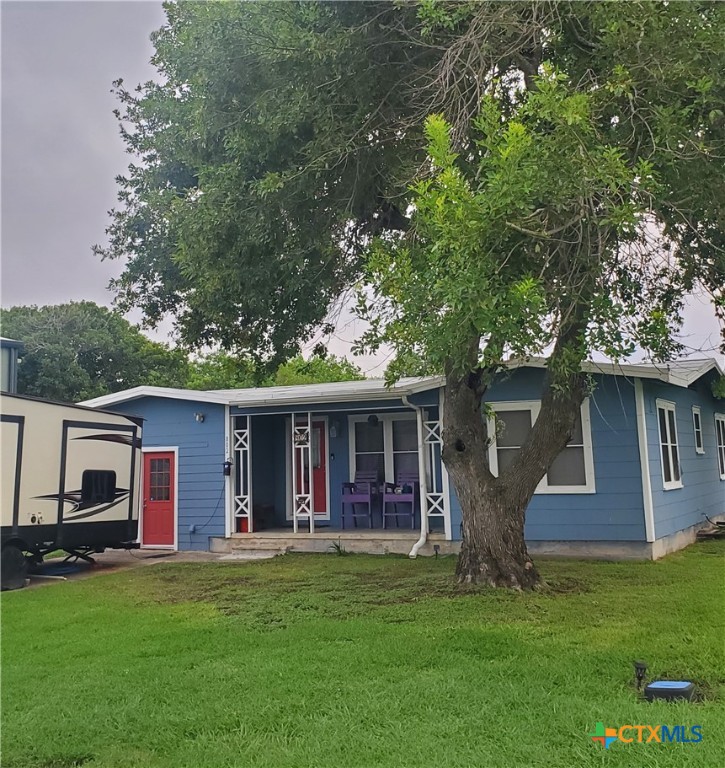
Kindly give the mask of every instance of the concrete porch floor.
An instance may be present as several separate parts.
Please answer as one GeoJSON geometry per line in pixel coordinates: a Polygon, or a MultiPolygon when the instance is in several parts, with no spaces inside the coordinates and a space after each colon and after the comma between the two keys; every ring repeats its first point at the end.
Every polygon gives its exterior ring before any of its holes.
{"type": "MultiPolygon", "coordinates": [[[[215,537],[211,539],[211,551],[215,553],[229,553],[264,550],[273,550],[280,553],[293,552],[332,552],[337,546],[349,552],[372,554],[408,554],[421,534],[418,530],[384,529],[344,529],[319,528],[313,533],[299,531],[296,535],[291,529],[274,529],[257,532],[232,534],[230,538],[215,537]]],[[[430,534],[426,543],[418,554],[431,556],[435,554],[434,546],[438,546],[440,554],[452,554],[458,551],[459,543],[446,541],[442,534],[430,534]]]]}

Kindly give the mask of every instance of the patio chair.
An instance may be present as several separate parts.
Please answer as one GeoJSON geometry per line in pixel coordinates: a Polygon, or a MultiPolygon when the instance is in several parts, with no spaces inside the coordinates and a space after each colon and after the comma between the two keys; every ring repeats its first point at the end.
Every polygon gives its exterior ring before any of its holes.
{"type": "Polygon", "coordinates": [[[373,503],[377,496],[377,481],[365,480],[358,480],[357,474],[355,482],[347,482],[342,484],[342,508],[341,523],[343,531],[345,527],[346,507],[350,508],[348,514],[352,517],[353,527],[357,527],[357,517],[368,517],[369,528],[373,528],[373,503]]]}
{"type": "Polygon", "coordinates": [[[395,517],[396,528],[398,526],[398,516],[410,516],[411,529],[415,529],[415,513],[419,488],[419,477],[417,473],[407,472],[399,472],[396,483],[385,483],[382,500],[382,524],[385,529],[387,517],[395,517]],[[393,504],[393,511],[389,511],[389,504],[393,504]],[[398,507],[403,507],[402,512],[398,507]]]}

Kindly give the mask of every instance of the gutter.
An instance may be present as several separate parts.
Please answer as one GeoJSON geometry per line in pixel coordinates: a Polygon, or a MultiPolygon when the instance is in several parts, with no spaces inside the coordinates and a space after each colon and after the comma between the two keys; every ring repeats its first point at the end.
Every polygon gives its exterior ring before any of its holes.
{"type": "Polygon", "coordinates": [[[428,534],[427,516],[428,512],[427,497],[427,489],[428,485],[427,480],[425,457],[424,427],[423,420],[423,408],[410,402],[407,395],[403,395],[401,399],[405,405],[415,410],[417,419],[417,432],[419,437],[418,450],[419,475],[421,490],[420,496],[421,502],[421,525],[420,536],[413,546],[409,554],[409,558],[416,558],[420,549],[423,547],[427,540],[428,534]]]}

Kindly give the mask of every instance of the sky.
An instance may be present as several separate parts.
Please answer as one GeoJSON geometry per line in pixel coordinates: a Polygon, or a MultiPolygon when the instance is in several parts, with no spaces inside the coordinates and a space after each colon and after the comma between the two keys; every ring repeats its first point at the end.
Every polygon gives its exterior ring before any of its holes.
{"type": "MultiPolygon", "coordinates": [[[[108,281],[122,272],[120,262],[102,262],[91,250],[94,244],[104,244],[109,210],[116,204],[116,176],[124,172],[132,157],[126,154],[112,110],[118,105],[110,90],[115,79],[123,78],[127,87],[153,78],[151,32],[161,26],[165,18],[160,2],[122,1],[69,2],[62,0],[39,2],[5,0],[0,4],[1,38],[1,225],[0,294],[2,307],[24,304],[52,304],[86,299],[110,306],[113,296],[107,289],[108,281]]],[[[691,299],[683,340],[698,356],[711,355],[718,342],[718,328],[712,308],[703,299],[691,299]]],[[[346,354],[359,329],[348,313],[344,313],[329,349],[336,354],[346,354]]],[[[383,375],[386,355],[355,360],[371,375],[383,375]]],[[[170,324],[154,335],[156,339],[167,340],[170,324]]]]}

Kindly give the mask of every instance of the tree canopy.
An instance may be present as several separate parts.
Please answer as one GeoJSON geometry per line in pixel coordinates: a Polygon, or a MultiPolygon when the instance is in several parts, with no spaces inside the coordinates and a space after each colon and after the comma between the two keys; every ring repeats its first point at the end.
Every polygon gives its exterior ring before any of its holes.
{"type": "MultiPolygon", "coordinates": [[[[114,214],[106,256],[126,259],[126,269],[115,285],[121,308],[140,307],[151,324],[167,312],[175,316],[181,339],[191,344],[221,343],[224,347],[282,360],[324,320],[330,305],[361,277],[362,255],[372,234],[406,229],[412,182],[429,171],[423,119],[439,111],[448,121],[455,150],[470,149],[484,96],[499,109],[502,131],[520,107],[519,98],[547,65],[569,84],[568,118],[597,132],[604,161],[650,172],[649,210],[676,253],[677,264],[648,264],[649,284],[663,276],[670,285],[668,317],[640,327],[642,346],[661,341],[664,326],[676,327],[682,293],[699,283],[717,292],[723,282],[719,152],[723,125],[721,71],[722,7],[711,3],[457,3],[428,1],[419,3],[166,3],[168,23],[154,35],[155,63],[164,80],[129,92],[118,82],[124,140],[139,160],[120,181],[120,206],[114,214]]],[[[567,223],[549,210],[528,222],[539,235],[567,223]]],[[[633,283],[622,273],[614,275],[631,304],[633,283]]],[[[535,192],[524,190],[516,206],[536,205],[535,192]]],[[[546,136],[544,123],[528,139],[546,136]]],[[[463,151],[458,160],[478,162],[463,151]]]]}
{"type": "Polygon", "coordinates": [[[149,339],[119,314],[92,302],[85,301],[53,306],[19,306],[0,310],[0,323],[4,335],[23,341],[24,349],[18,368],[18,393],[65,402],[76,402],[139,385],[182,387],[187,377],[187,359],[185,353],[149,339]]]}

